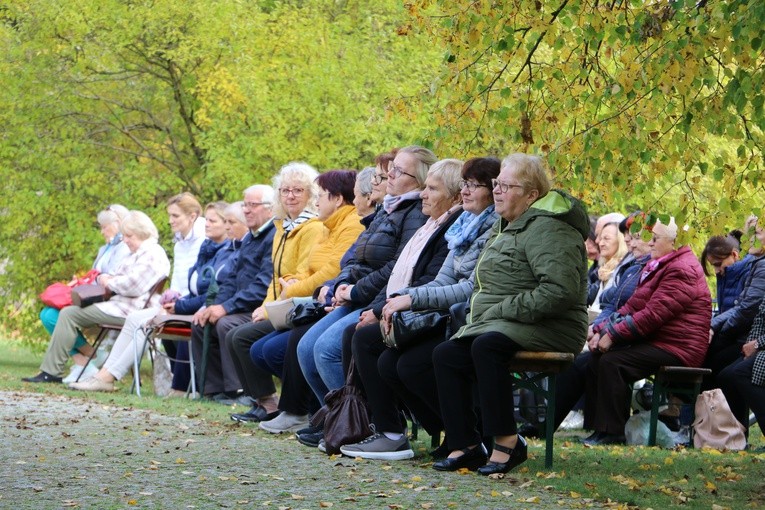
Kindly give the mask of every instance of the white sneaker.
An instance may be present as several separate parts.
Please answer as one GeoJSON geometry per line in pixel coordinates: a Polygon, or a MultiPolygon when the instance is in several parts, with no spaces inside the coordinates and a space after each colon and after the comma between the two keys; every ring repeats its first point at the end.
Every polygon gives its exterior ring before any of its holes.
{"type": "Polygon", "coordinates": [[[560,429],[567,430],[582,429],[584,420],[583,411],[571,411],[560,425],[560,429]]]}
{"type": "Polygon", "coordinates": [[[78,378],[83,381],[93,376],[98,372],[98,368],[91,362],[87,366],[83,366],[75,364],[71,366],[70,373],[61,381],[65,384],[76,382],[78,378]]]}
{"type": "Polygon", "coordinates": [[[308,415],[296,415],[282,411],[277,417],[267,421],[262,421],[258,424],[260,428],[274,434],[278,434],[286,432],[294,432],[308,426],[309,422],[308,415]]]}

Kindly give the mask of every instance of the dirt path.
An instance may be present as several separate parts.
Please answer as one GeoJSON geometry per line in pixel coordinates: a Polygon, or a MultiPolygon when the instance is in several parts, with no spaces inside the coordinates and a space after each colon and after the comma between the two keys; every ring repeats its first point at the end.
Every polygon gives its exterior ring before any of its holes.
{"type": "Polygon", "coordinates": [[[0,452],[0,508],[246,508],[261,507],[277,509],[300,508],[460,508],[557,507],[555,494],[542,490],[538,484],[521,480],[485,481],[472,474],[463,476],[438,472],[414,462],[388,464],[327,457],[300,445],[290,438],[269,436],[253,428],[215,425],[183,417],[171,417],[134,409],[114,407],[72,398],[30,393],[0,392],[0,427],[3,443],[0,452]]]}

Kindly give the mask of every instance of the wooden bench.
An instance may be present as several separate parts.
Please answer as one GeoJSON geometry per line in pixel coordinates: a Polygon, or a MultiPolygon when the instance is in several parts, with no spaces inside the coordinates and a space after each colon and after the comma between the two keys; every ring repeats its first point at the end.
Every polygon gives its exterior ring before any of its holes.
{"type": "MultiPolygon", "coordinates": [[[[661,366],[654,377],[654,385],[648,442],[648,446],[655,446],[656,442],[657,423],[660,406],[667,403],[669,394],[680,394],[692,397],[691,405],[695,404],[696,399],[700,392],[703,377],[712,373],[711,369],[703,368],[694,368],[682,366],[661,366]]],[[[693,445],[693,427],[690,427],[690,444],[693,445]]]]}
{"type": "Polygon", "coordinates": [[[513,374],[515,386],[532,391],[538,396],[544,398],[546,402],[545,437],[546,444],[545,457],[545,468],[549,469],[553,466],[554,423],[556,399],[555,392],[557,374],[566,369],[574,361],[574,355],[570,353],[519,351],[509,363],[509,368],[513,374]]]}

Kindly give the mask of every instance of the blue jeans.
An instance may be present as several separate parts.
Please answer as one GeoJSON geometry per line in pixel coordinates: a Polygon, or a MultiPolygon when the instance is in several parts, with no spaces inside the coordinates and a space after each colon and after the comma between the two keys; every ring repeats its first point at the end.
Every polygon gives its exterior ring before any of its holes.
{"type": "Polygon", "coordinates": [[[268,334],[252,344],[250,351],[250,357],[253,363],[261,369],[277,377],[281,378],[283,373],[285,355],[291,331],[275,331],[268,334]]]}
{"type": "Polygon", "coordinates": [[[344,329],[351,324],[357,323],[362,309],[348,306],[342,306],[335,309],[312,326],[302,337],[297,348],[298,357],[302,371],[308,383],[322,406],[327,391],[342,387],[345,382],[345,378],[342,366],[342,337],[344,329]]]}

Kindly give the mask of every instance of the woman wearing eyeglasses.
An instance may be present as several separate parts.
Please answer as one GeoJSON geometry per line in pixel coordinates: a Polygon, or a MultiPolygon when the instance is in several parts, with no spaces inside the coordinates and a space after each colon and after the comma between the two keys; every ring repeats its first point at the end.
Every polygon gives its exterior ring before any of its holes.
{"type": "Polygon", "coordinates": [[[512,154],[503,160],[499,177],[492,182],[495,208],[500,217],[479,259],[474,273],[475,285],[471,296],[467,323],[449,340],[438,345],[433,352],[434,369],[449,455],[432,466],[437,470],[454,471],[463,468],[477,470],[482,474],[505,473],[527,459],[526,440],[518,434],[513,411],[513,381],[506,364],[517,351],[549,351],[579,353],[587,332],[586,294],[587,290],[587,262],[584,241],[589,231],[589,221],[585,210],[579,201],[561,191],[550,189],[550,182],[540,157],[523,154],[512,154]],[[473,406],[473,382],[477,385],[483,430],[479,432],[473,406]],[[482,436],[493,436],[494,444],[490,457],[482,443],[482,436]]]}
{"type": "Polygon", "coordinates": [[[629,415],[631,395],[630,383],[654,374],[662,365],[701,366],[708,347],[708,334],[711,317],[711,296],[701,266],[689,246],[675,247],[677,226],[672,218],[666,225],[658,221],[652,228],[653,236],[650,242],[651,259],[644,267],[634,293],[612,318],[593,327],[594,336],[587,342],[593,355],[586,372],[586,390],[585,415],[595,431],[582,442],[589,445],[624,444],[624,428],[629,415]]]}
{"type": "Polygon", "coordinates": [[[359,327],[378,321],[371,310],[362,312],[387,284],[397,258],[408,241],[425,222],[427,218],[422,211],[422,201],[420,196],[429,168],[437,159],[431,151],[419,146],[410,146],[399,150],[388,169],[386,189],[382,211],[378,213],[370,226],[358,240],[354,258],[334,282],[334,298],[335,309],[309,329],[302,337],[298,345],[297,352],[301,369],[318,400],[323,403],[327,391],[343,386],[345,379],[342,364],[342,332],[348,325],[358,323],[359,327]]]}
{"type": "MultiPolygon", "coordinates": [[[[427,198],[430,219],[421,230],[443,221],[443,227],[434,230],[426,244],[441,248],[446,257],[440,268],[433,250],[417,249],[412,260],[399,259],[398,263],[416,267],[408,287],[397,290],[388,286],[392,292],[380,312],[384,328],[388,329],[393,312],[411,309],[416,311],[440,309],[448,313],[450,305],[467,301],[473,288],[471,276],[479,255],[491,233],[491,227],[497,220],[491,190],[491,180],[499,175],[500,161],[495,158],[474,158],[459,166],[451,165],[437,169],[438,163],[430,169],[429,178],[435,188],[443,188],[439,202],[429,192],[427,198]],[[446,216],[455,199],[461,201],[464,212],[450,225],[446,216]],[[417,266],[426,266],[428,270],[417,272],[417,266]]],[[[414,456],[406,436],[397,404],[400,398],[429,434],[436,435],[443,429],[432,362],[433,349],[445,340],[443,331],[421,330],[421,341],[403,350],[384,346],[380,327],[369,326],[355,331],[346,330],[346,335],[352,335],[353,356],[371,409],[375,433],[360,443],[341,446],[341,452],[349,456],[383,460],[402,460],[414,456]]]]}

